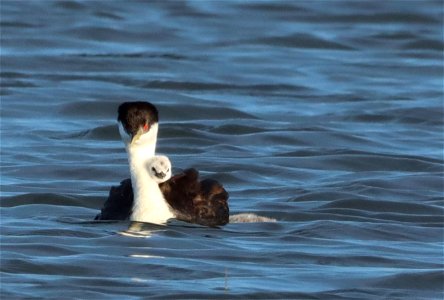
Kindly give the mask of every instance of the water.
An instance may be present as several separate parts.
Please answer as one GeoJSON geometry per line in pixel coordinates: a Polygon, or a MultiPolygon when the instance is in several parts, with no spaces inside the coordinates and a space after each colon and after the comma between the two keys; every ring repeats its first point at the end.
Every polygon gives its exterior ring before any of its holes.
{"type": "Polygon", "coordinates": [[[1,299],[36,298],[57,299],[214,298],[437,299],[443,298],[443,4],[439,1],[106,1],[1,1],[1,299]],[[129,100],[148,100],[159,106],[161,122],[158,152],[170,156],[176,172],[188,167],[198,167],[202,176],[219,179],[230,193],[230,208],[233,213],[251,212],[278,220],[273,223],[234,223],[217,230],[174,223],[167,227],[148,225],[139,226],[135,235],[123,234],[130,222],[90,223],[106,198],[110,186],[129,176],[126,156],[115,124],[117,104],[129,100]]]}

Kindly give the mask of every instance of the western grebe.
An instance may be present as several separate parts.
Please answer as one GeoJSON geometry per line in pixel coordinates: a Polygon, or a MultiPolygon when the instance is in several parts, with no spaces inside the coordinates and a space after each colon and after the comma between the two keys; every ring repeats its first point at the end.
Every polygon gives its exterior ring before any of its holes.
{"type": "MultiPolygon", "coordinates": [[[[118,107],[118,125],[120,135],[125,145],[132,179],[123,180],[119,186],[111,188],[108,198],[103,207],[100,214],[96,216],[95,220],[122,220],[135,218],[135,209],[139,203],[146,203],[145,199],[151,197],[160,201],[161,197],[154,197],[150,194],[156,177],[146,167],[150,165],[165,161],[166,157],[161,158],[155,156],[159,120],[157,108],[149,102],[125,102],[118,107]]],[[[211,179],[199,180],[199,172],[194,169],[188,169],[159,184],[159,188],[166,203],[162,204],[150,203],[155,211],[142,213],[151,217],[137,217],[137,219],[143,218],[144,222],[163,223],[168,218],[176,218],[183,221],[208,226],[216,226],[225,225],[229,220],[228,194],[220,183],[211,179]],[[157,211],[156,207],[160,207],[161,211],[157,211]]]]}

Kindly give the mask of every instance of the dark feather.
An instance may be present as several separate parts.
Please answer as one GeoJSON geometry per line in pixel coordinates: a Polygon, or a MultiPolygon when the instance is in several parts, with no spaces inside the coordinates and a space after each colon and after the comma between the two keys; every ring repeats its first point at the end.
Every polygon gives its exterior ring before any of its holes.
{"type": "Polygon", "coordinates": [[[112,186],[110,190],[108,198],[104,204],[103,207],[98,215],[96,215],[95,220],[128,220],[132,210],[133,202],[133,192],[131,183],[131,179],[122,180],[119,186],[112,186]]]}

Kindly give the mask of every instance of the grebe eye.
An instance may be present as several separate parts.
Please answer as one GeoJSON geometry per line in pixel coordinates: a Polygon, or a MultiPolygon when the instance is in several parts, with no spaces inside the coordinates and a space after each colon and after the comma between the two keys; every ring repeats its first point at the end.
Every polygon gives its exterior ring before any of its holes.
{"type": "Polygon", "coordinates": [[[144,132],[147,132],[150,128],[149,124],[147,123],[145,123],[145,125],[143,127],[144,132]]]}

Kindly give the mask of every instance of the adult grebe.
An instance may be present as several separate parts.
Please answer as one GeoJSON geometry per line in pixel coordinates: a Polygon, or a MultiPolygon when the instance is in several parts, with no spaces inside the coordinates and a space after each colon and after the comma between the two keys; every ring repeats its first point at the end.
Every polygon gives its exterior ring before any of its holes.
{"type": "MultiPolygon", "coordinates": [[[[158,112],[155,106],[147,102],[127,102],[120,105],[118,111],[118,118],[119,132],[123,141],[124,141],[130,167],[131,179],[123,180],[119,186],[111,188],[109,196],[96,220],[118,220],[133,219],[134,213],[134,203],[143,203],[143,197],[150,197],[150,192],[145,180],[151,180],[146,168],[149,159],[154,157],[157,139],[158,127],[158,112]]],[[[199,181],[198,171],[194,169],[188,169],[158,185],[160,189],[172,215],[170,216],[162,211],[163,217],[157,218],[163,220],[168,217],[174,217],[180,220],[207,226],[217,226],[224,225],[229,222],[228,194],[220,183],[211,179],[199,181]]],[[[145,222],[155,223],[159,221],[154,216],[145,222]]],[[[152,212],[153,216],[161,212],[152,212]]]]}

